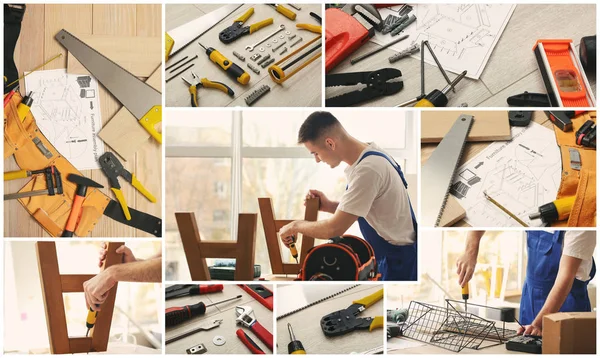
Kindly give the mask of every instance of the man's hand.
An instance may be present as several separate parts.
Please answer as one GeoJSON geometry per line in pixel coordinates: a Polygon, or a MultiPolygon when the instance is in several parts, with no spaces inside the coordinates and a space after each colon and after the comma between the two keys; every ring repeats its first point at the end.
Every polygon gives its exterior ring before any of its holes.
{"type": "MultiPolygon", "coordinates": [[[[130,249],[124,245],[122,245],[114,251],[119,254],[123,254],[123,263],[135,262],[137,260],[130,249]]],[[[98,267],[102,267],[107,254],[108,244],[107,242],[102,242],[101,247],[99,251],[99,258],[98,267]]]]}
{"type": "Polygon", "coordinates": [[[320,203],[319,210],[325,212],[334,214],[336,210],[339,203],[329,200],[323,192],[317,190],[311,189],[308,193],[305,198],[304,205],[306,205],[306,200],[314,198],[319,198],[320,203]]]}
{"type": "Polygon", "coordinates": [[[285,246],[289,248],[289,246],[293,241],[292,236],[294,236],[298,234],[298,232],[296,228],[295,221],[294,221],[284,226],[279,230],[279,234],[280,238],[284,244],[285,246]]]}
{"type": "Polygon", "coordinates": [[[477,261],[477,253],[473,254],[472,252],[465,252],[459,258],[456,263],[457,270],[457,274],[459,277],[459,284],[462,288],[470,281],[473,275],[477,261]]]}
{"type": "Polygon", "coordinates": [[[517,331],[517,334],[529,335],[538,336],[542,336],[542,328],[540,324],[539,327],[535,321],[530,325],[527,325],[523,327],[519,327],[517,331]]]}
{"type": "Polygon", "coordinates": [[[100,273],[89,280],[83,283],[85,297],[87,308],[92,307],[95,311],[99,311],[102,309],[99,306],[106,300],[108,291],[116,284],[116,280],[112,279],[110,272],[111,272],[110,267],[100,273]]]}

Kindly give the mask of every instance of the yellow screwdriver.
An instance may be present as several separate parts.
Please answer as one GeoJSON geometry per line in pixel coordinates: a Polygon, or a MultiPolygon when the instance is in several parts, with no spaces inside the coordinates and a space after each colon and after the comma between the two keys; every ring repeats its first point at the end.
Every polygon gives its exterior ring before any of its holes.
{"type": "Polygon", "coordinates": [[[467,282],[462,288],[462,299],[464,300],[465,304],[465,312],[467,312],[467,302],[469,298],[469,285],[467,282]]]}
{"type": "Polygon", "coordinates": [[[530,214],[529,217],[532,220],[536,219],[540,219],[547,224],[551,224],[556,221],[565,220],[569,217],[575,201],[575,196],[571,196],[552,201],[539,207],[537,212],[530,214]]]}
{"type": "Polygon", "coordinates": [[[296,238],[293,234],[291,237],[292,239],[292,243],[290,243],[289,248],[291,253],[293,257],[296,261],[298,264],[298,251],[297,251],[295,243],[296,243],[296,238]]]}
{"type": "MultiPolygon", "coordinates": [[[[86,328],[87,326],[86,338],[89,334],[90,330],[94,327],[96,320],[98,312],[93,310],[90,306],[86,320],[86,328]]],[[[97,307],[99,306],[97,305],[96,305],[97,307]]]]}
{"type": "Polygon", "coordinates": [[[17,107],[17,112],[19,119],[23,122],[25,118],[30,111],[30,108],[33,102],[33,100],[31,96],[33,92],[29,92],[26,96],[23,97],[21,102],[17,107]]]}
{"type": "Polygon", "coordinates": [[[448,100],[447,93],[451,91],[456,85],[459,82],[466,76],[467,72],[466,70],[460,74],[449,84],[440,91],[436,89],[431,92],[417,102],[414,107],[444,107],[448,104],[448,100]]]}
{"type": "Polygon", "coordinates": [[[229,76],[233,78],[242,85],[246,85],[250,80],[250,75],[244,71],[241,67],[231,61],[218,51],[211,47],[207,48],[200,43],[199,44],[206,52],[210,60],[222,68],[229,76]]]}

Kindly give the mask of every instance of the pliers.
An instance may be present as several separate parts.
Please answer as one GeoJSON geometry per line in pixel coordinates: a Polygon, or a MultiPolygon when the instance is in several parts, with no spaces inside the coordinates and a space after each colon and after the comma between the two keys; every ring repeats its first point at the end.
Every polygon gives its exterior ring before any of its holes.
{"type": "Polygon", "coordinates": [[[131,220],[131,217],[127,203],[121,189],[118,177],[122,177],[141,193],[150,201],[154,203],[156,202],[156,198],[139,182],[135,175],[125,169],[121,163],[112,152],[107,152],[100,156],[99,161],[101,167],[108,179],[112,190],[121,206],[127,220],[131,220]]]}
{"type": "Polygon", "coordinates": [[[334,312],[322,317],[320,323],[323,333],[327,336],[339,336],[357,330],[369,329],[371,331],[376,328],[383,327],[384,323],[383,316],[369,317],[356,317],[364,310],[383,298],[383,288],[376,292],[359,300],[354,301],[348,308],[334,312]]]}
{"type": "Polygon", "coordinates": [[[234,96],[234,91],[229,87],[223,83],[209,80],[206,78],[201,79],[191,70],[192,78],[191,82],[182,76],[182,80],[186,82],[189,86],[189,92],[191,95],[191,107],[198,107],[197,93],[198,87],[213,88],[220,90],[232,97],[234,96]]]}
{"type": "Polygon", "coordinates": [[[384,68],[370,72],[358,72],[334,74],[330,74],[326,75],[326,87],[343,86],[351,86],[361,84],[367,85],[364,89],[357,90],[326,99],[326,107],[341,107],[350,106],[380,97],[392,95],[403,89],[403,81],[388,82],[392,79],[401,77],[402,74],[400,70],[393,68],[384,68]]]}
{"type": "Polygon", "coordinates": [[[230,26],[226,28],[219,33],[219,38],[222,43],[228,44],[234,41],[243,36],[254,33],[256,31],[273,23],[273,18],[269,18],[267,19],[249,26],[242,27],[242,26],[254,12],[254,8],[250,8],[242,15],[238,19],[234,20],[234,23],[230,26]]]}

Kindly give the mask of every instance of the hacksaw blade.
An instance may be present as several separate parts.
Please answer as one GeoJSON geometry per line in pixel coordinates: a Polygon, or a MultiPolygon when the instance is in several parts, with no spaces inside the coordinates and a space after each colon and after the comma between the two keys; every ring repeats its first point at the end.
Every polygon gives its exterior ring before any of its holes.
{"type": "MultiPolygon", "coordinates": [[[[278,316],[277,316],[276,320],[278,320],[296,313],[315,305],[334,297],[346,292],[361,285],[356,284],[345,288],[339,291],[334,293],[315,300],[303,306],[284,313],[278,316]]],[[[307,286],[294,285],[289,287],[301,288],[307,286]]],[[[314,293],[317,287],[311,287],[312,292],[314,293]]],[[[281,288],[277,291],[281,293],[281,288]]]]}
{"type": "Polygon", "coordinates": [[[421,170],[422,214],[421,222],[427,226],[438,226],[442,214],[445,206],[451,183],[460,160],[466,140],[475,117],[469,115],[461,114],[439,144],[421,170]]]}

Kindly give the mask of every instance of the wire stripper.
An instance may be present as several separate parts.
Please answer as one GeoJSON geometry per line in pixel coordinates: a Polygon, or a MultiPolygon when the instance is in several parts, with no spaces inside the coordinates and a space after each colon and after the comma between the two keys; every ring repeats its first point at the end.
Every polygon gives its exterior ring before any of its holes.
{"type": "Polygon", "coordinates": [[[273,18],[269,18],[249,26],[242,26],[250,17],[254,12],[254,8],[250,8],[242,15],[234,21],[232,25],[226,28],[219,33],[219,40],[225,44],[228,44],[236,40],[245,35],[251,34],[260,29],[269,25],[273,24],[273,18]]]}
{"type": "Polygon", "coordinates": [[[376,328],[384,327],[384,316],[368,317],[356,317],[367,308],[382,299],[384,290],[381,289],[376,292],[359,300],[354,301],[348,308],[331,313],[322,317],[320,323],[323,333],[327,336],[337,336],[346,334],[356,330],[368,329],[370,331],[376,328]]]}
{"type": "Polygon", "coordinates": [[[211,81],[206,78],[200,79],[198,75],[192,71],[192,80],[190,81],[182,76],[182,80],[186,82],[189,86],[189,90],[191,97],[191,107],[198,107],[197,91],[199,87],[212,88],[222,91],[232,97],[234,96],[234,91],[228,86],[221,82],[211,81]]]}

